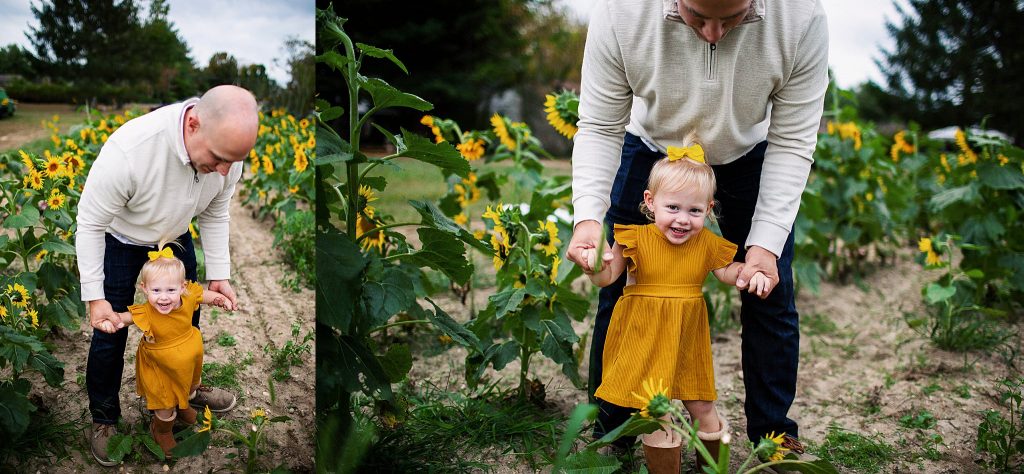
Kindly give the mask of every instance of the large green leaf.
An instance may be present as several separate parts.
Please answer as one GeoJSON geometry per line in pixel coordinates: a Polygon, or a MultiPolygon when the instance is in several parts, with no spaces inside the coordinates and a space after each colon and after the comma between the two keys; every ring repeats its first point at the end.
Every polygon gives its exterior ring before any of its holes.
{"type": "Polygon", "coordinates": [[[986,186],[997,189],[1007,190],[1012,189],[1024,189],[1024,176],[1019,168],[1012,166],[1000,166],[995,163],[984,163],[978,166],[977,171],[979,180],[986,186]]]}
{"type": "Polygon", "coordinates": [[[133,441],[133,437],[127,434],[117,433],[112,436],[108,441],[107,450],[108,458],[112,461],[120,463],[127,454],[131,452],[133,441]]]}
{"type": "MultiPolygon", "coordinates": [[[[819,459],[811,461],[787,460],[782,460],[763,464],[760,466],[784,468],[788,472],[799,472],[805,474],[837,474],[838,472],[832,464],[823,459],[819,459]]],[[[761,472],[767,472],[766,469],[761,472]]]]}
{"type": "Polygon", "coordinates": [[[625,422],[611,431],[607,433],[601,438],[588,446],[588,449],[596,449],[610,444],[619,438],[651,433],[661,428],[659,421],[649,418],[644,418],[637,413],[633,415],[625,422]]]}
{"type": "Polygon", "coordinates": [[[51,301],[49,305],[44,306],[41,314],[44,319],[52,325],[58,325],[67,329],[72,330],[78,327],[81,320],[81,316],[85,316],[85,307],[76,294],[75,296],[63,296],[51,301]]]}
{"type": "Polygon", "coordinates": [[[968,204],[976,203],[980,197],[976,186],[967,185],[946,190],[935,195],[930,199],[929,204],[930,209],[935,212],[941,211],[950,205],[961,202],[968,204]]]}
{"type": "Polygon", "coordinates": [[[361,253],[360,249],[347,235],[342,233],[332,226],[328,226],[326,231],[321,230],[317,234],[316,248],[317,264],[316,298],[317,320],[340,330],[343,334],[347,332],[361,293],[361,274],[369,262],[361,253]]]}
{"type": "Polygon", "coordinates": [[[467,161],[452,144],[445,142],[437,143],[427,138],[402,128],[401,133],[407,148],[400,155],[439,167],[445,175],[454,174],[464,178],[468,176],[471,169],[467,161]]]}
{"type": "Polygon", "coordinates": [[[328,51],[323,54],[315,57],[316,62],[323,63],[340,72],[345,72],[345,67],[350,61],[347,57],[334,51],[328,51]]]}
{"type": "Polygon", "coordinates": [[[56,299],[59,295],[68,295],[72,294],[77,295],[78,278],[69,270],[60,265],[56,265],[50,262],[44,262],[40,266],[36,273],[38,285],[42,288],[48,299],[52,300],[56,299]]]}
{"type": "Polygon", "coordinates": [[[461,285],[466,283],[473,274],[473,266],[467,259],[465,255],[465,245],[455,236],[440,230],[428,227],[424,227],[417,230],[422,245],[419,251],[401,257],[404,262],[441,271],[456,283],[461,285]]]}
{"type": "MultiPolygon", "coordinates": [[[[554,307],[564,310],[572,318],[578,320],[582,320],[585,316],[589,314],[590,306],[590,301],[580,296],[570,289],[560,286],[556,290],[554,307]]],[[[574,265],[570,261],[569,265],[574,265]]]]}
{"type": "Polygon", "coordinates": [[[335,369],[340,370],[340,378],[348,392],[360,390],[370,397],[387,400],[391,400],[393,396],[388,375],[381,363],[369,348],[361,340],[344,335],[336,340],[340,347],[339,357],[327,359],[338,365],[335,369]]]}
{"type": "Polygon", "coordinates": [[[38,209],[31,205],[23,206],[21,213],[16,215],[12,215],[3,221],[3,227],[10,229],[18,229],[33,226],[39,222],[40,214],[38,209]]]}
{"type": "Polygon", "coordinates": [[[453,319],[435,303],[427,297],[426,300],[435,308],[433,313],[427,311],[427,316],[436,328],[449,337],[455,342],[465,347],[471,348],[479,352],[483,352],[483,348],[480,339],[471,331],[464,326],[453,319]]]}
{"type": "Polygon", "coordinates": [[[620,461],[614,455],[603,455],[591,450],[584,450],[568,456],[562,464],[562,468],[556,472],[567,474],[611,474],[619,471],[622,466],[620,461]]]}
{"type": "Polygon", "coordinates": [[[526,295],[525,289],[519,288],[508,288],[489,297],[490,304],[494,307],[496,317],[500,319],[508,313],[516,311],[526,295]]]}
{"type": "Polygon", "coordinates": [[[432,227],[449,233],[454,235],[464,242],[483,252],[488,255],[493,255],[493,250],[490,245],[474,237],[472,233],[461,227],[452,220],[446,216],[432,203],[425,201],[419,201],[413,200],[408,202],[422,217],[421,225],[432,227]]]}
{"type": "Polygon", "coordinates": [[[29,402],[26,396],[15,390],[13,386],[6,384],[0,384],[0,432],[5,440],[11,440],[18,439],[26,430],[29,424],[30,414],[34,409],[33,405],[29,402]]]}
{"type": "Polygon", "coordinates": [[[210,430],[195,433],[178,443],[171,451],[175,457],[179,457],[195,456],[204,453],[209,445],[211,438],[210,430]]]}
{"type": "Polygon", "coordinates": [[[166,457],[162,449],[151,436],[147,434],[141,435],[141,440],[144,446],[155,456],[161,461],[165,460],[166,457]]]}
{"type": "Polygon", "coordinates": [[[368,45],[361,43],[355,43],[356,47],[364,53],[369,56],[377,58],[384,58],[388,59],[399,67],[404,72],[408,75],[408,71],[404,64],[394,56],[392,50],[387,50],[368,45]]]}
{"type": "Polygon", "coordinates": [[[390,346],[386,354],[379,358],[382,367],[388,378],[391,383],[397,383],[403,380],[411,370],[413,361],[411,353],[407,344],[395,344],[390,346]]]}
{"type": "Polygon", "coordinates": [[[925,297],[929,304],[936,304],[945,301],[952,297],[956,292],[956,286],[943,286],[937,283],[930,283],[925,289],[925,297]]]}
{"type": "Polygon", "coordinates": [[[370,93],[375,109],[383,109],[393,107],[402,107],[411,108],[420,111],[426,111],[432,109],[433,105],[429,102],[415,95],[400,91],[381,79],[377,78],[368,78],[362,87],[370,93]]]}
{"type": "Polygon", "coordinates": [[[315,165],[320,166],[333,163],[350,161],[353,157],[350,145],[337,134],[331,127],[324,123],[319,123],[316,128],[316,154],[315,165]]]}
{"type": "Polygon", "coordinates": [[[47,384],[52,387],[56,387],[60,386],[64,379],[64,372],[63,363],[58,360],[51,354],[45,351],[39,351],[32,354],[29,359],[28,365],[42,374],[47,384]]]}
{"type": "Polygon", "coordinates": [[[412,281],[406,273],[395,267],[384,267],[382,261],[376,259],[371,265],[370,271],[367,272],[367,280],[363,283],[362,300],[366,308],[366,317],[371,328],[384,324],[392,316],[406,310],[415,303],[415,294],[412,281]]]}

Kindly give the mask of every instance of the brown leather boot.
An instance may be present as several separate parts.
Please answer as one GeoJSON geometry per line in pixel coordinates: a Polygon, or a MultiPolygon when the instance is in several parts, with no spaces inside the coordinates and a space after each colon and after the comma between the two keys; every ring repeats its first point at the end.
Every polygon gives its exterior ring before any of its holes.
{"type": "Polygon", "coordinates": [[[681,458],[682,440],[681,435],[672,431],[660,431],[643,436],[642,443],[649,474],[679,474],[681,466],[681,458]]]}
{"type": "Polygon", "coordinates": [[[186,427],[195,425],[197,418],[197,411],[190,406],[184,409],[180,408],[177,409],[177,423],[186,427]]]}
{"type": "MultiPolygon", "coordinates": [[[[717,462],[719,454],[719,450],[722,438],[728,431],[729,427],[727,421],[719,415],[720,430],[710,433],[698,430],[697,434],[699,439],[708,451],[712,458],[717,462]]],[[[704,472],[702,468],[708,464],[699,451],[695,451],[696,456],[695,471],[699,473],[704,472]]]]}
{"type": "Polygon", "coordinates": [[[174,417],[170,420],[165,421],[154,415],[151,424],[150,429],[152,437],[162,449],[167,459],[172,458],[171,451],[176,445],[173,434],[174,417]]]}

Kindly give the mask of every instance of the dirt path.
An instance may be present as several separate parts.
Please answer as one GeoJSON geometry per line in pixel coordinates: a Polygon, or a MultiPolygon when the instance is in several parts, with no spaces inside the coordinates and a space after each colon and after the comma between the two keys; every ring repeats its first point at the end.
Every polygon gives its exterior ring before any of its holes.
{"type": "MultiPolygon", "coordinates": [[[[267,437],[260,463],[267,471],[281,465],[295,472],[310,472],[313,467],[313,444],[315,365],[312,352],[304,357],[303,365],[290,368],[291,379],[273,383],[273,395],[268,381],[272,372],[270,356],[264,353],[264,347],[272,342],[279,348],[293,338],[299,344],[306,333],[312,331],[314,318],[314,293],[308,289],[295,293],[278,283],[287,272],[280,252],[274,249],[270,223],[253,220],[251,210],[241,207],[237,195],[231,205],[231,242],[234,285],[241,309],[234,313],[204,309],[201,322],[205,352],[204,362],[236,367],[239,387],[239,406],[222,417],[231,420],[246,420],[255,408],[264,408],[271,417],[286,415],[291,421],[271,425],[265,432],[267,437]],[[235,345],[226,347],[217,343],[219,334],[233,337],[235,345]],[[292,337],[292,324],[297,322],[301,326],[299,338],[292,337]]],[[[55,390],[48,388],[40,381],[33,384],[41,396],[41,403],[64,418],[79,420],[88,427],[88,399],[84,385],[85,363],[92,331],[84,321],[80,330],[75,332],[62,331],[54,340],[56,357],[65,363],[65,386],[55,390]]],[[[244,459],[231,459],[226,457],[238,452],[225,433],[216,433],[206,455],[182,459],[170,466],[170,470],[181,472],[238,471],[244,469],[244,459]]],[[[18,472],[94,472],[103,470],[92,458],[83,435],[68,440],[75,450],[71,458],[49,462],[35,462],[19,467],[18,472]]],[[[135,394],[134,355],[139,335],[134,331],[129,337],[121,395],[123,418],[131,426],[142,422],[139,399],[135,394]]],[[[118,468],[119,472],[164,472],[165,466],[145,451],[118,468]]]]}
{"type": "MultiPolygon", "coordinates": [[[[904,320],[904,312],[924,314],[919,288],[936,276],[924,272],[907,251],[898,263],[866,277],[863,287],[823,283],[820,296],[802,292],[796,303],[801,315],[801,353],[797,397],[789,416],[800,423],[802,440],[813,445],[823,443],[830,425],[884,442],[894,448],[896,460],[881,471],[945,473],[982,471],[974,448],[982,409],[1006,410],[998,406],[996,380],[1016,375],[997,354],[954,354],[934,348],[926,337],[912,330],[904,320]],[[921,429],[899,426],[900,417],[918,415],[924,409],[936,419],[934,428],[921,429]],[[934,435],[942,436],[940,442],[934,443],[934,435]]],[[[734,440],[732,470],[750,453],[745,446],[743,407],[744,392],[740,362],[740,337],[738,328],[717,336],[713,342],[719,405],[730,421],[734,440]]],[[[417,357],[410,379],[431,381],[437,386],[466,390],[463,379],[465,351],[458,347],[440,355],[417,357]]],[[[586,392],[574,388],[554,364],[537,354],[531,363],[531,374],[546,384],[547,401],[554,405],[557,415],[566,419],[575,405],[586,401],[586,392]]],[[[497,468],[495,472],[535,472],[514,455],[482,460],[497,468]]],[[[514,387],[518,382],[518,360],[497,373],[488,371],[492,379],[501,378],[501,386],[514,387]]],[[[468,311],[460,303],[447,299],[441,307],[462,320],[468,311]]],[[[574,325],[579,335],[592,332],[592,318],[574,325]]],[[[485,308],[487,293],[477,295],[477,308],[485,308]]],[[[586,356],[580,374],[587,374],[586,356]]],[[[840,472],[857,472],[840,466],[840,472]]]]}

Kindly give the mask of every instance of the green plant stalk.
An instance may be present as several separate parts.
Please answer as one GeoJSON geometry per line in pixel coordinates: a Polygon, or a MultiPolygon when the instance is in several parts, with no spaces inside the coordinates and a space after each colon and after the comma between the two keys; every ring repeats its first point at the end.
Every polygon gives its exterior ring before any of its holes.
{"type": "Polygon", "coordinates": [[[403,223],[394,223],[376,227],[370,230],[359,236],[356,240],[357,243],[367,237],[377,232],[390,228],[398,227],[403,226],[408,226],[419,225],[419,223],[411,222],[407,222],[403,223]]]}
{"type": "MultiPolygon", "coordinates": [[[[525,343],[521,344],[521,359],[522,359],[520,373],[519,396],[520,400],[525,400],[526,398],[527,377],[529,368],[530,359],[532,352],[525,343]]],[[[523,336],[523,341],[525,342],[527,337],[526,331],[529,330],[525,325],[522,326],[523,336]]]]}
{"type": "MultiPolygon", "coordinates": [[[[349,142],[350,150],[353,154],[359,150],[359,132],[358,125],[360,121],[357,102],[359,86],[355,80],[357,76],[359,64],[356,60],[354,48],[350,38],[346,35],[341,35],[349,61],[347,65],[348,73],[346,79],[349,95],[349,117],[350,127],[349,142]]],[[[346,164],[347,170],[347,183],[349,190],[348,211],[346,218],[347,232],[351,239],[357,235],[356,222],[359,184],[357,163],[350,162],[346,164]]]]}

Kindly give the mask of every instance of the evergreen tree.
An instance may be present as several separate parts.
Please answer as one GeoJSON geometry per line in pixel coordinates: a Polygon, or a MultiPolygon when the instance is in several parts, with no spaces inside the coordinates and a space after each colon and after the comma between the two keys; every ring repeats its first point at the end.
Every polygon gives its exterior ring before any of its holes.
{"type": "Polygon", "coordinates": [[[83,79],[113,83],[124,79],[125,50],[133,46],[140,25],[138,8],[134,1],[96,0],[43,0],[39,6],[32,4],[31,9],[39,24],[39,28],[32,28],[29,39],[40,62],[40,72],[56,79],[68,80],[83,79]]]}
{"type": "Polygon", "coordinates": [[[1018,112],[1016,99],[1024,93],[1024,36],[1017,32],[1024,20],[1024,2],[1016,0],[909,0],[909,9],[905,10],[897,3],[901,24],[887,23],[887,27],[896,44],[892,51],[882,51],[884,57],[879,66],[887,80],[888,91],[917,113],[912,117],[927,128],[951,125],[969,126],[980,123],[986,116],[990,116],[988,126],[1008,132],[1018,140],[1024,137],[1024,118],[1018,112]]]}

